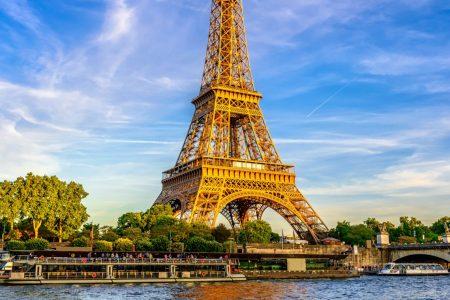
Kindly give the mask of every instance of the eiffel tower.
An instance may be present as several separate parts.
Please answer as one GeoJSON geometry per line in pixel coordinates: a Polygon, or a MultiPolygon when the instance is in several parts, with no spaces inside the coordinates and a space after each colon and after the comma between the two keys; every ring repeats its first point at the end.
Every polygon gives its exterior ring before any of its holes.
{"type": "Polygon", "coordinates": [[[260,106],[262,95],[255,90],[249,59],[244,21],[242,0],[212,0],[210,25],[206,57],[200,93],[192,102],[195,107],[195,112],[175,167],[163,173],[162,191],[155,203],[171,205],[176,215],[191,222],[204,222],[214,227],[220,213],[225,216],[233,227],[240,226],[249,220],[260,219],[267,208],[271,208],[282,216],[293,228],[300,237],[318,244],[329,230],[296,186],[296,177],[293,166],[285,164],[281,161],[268,130],[260,106]]]}

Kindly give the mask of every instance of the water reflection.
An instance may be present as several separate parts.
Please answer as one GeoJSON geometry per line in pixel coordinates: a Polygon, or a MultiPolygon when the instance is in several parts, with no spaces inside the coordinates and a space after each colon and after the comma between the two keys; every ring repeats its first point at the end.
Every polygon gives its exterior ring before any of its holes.
{"type": "Polygon", "coordinates": [[[229,300],[238,299],[281,299],[285,298],[295,290],[298,296],[306,295],[306,288],[300,289],[298,287],[298,283],[294,282],[285,282],[282,284],[274,284],[274,282],[268,281],[248,281],[248,282],[213,284],[202,284],[177,295],[178,298],[189,299],[225,299],[229,300]]]}
{"type": "Polygon", "coordinates": [[[430,277],[378,277],[374,276],[343,280],[307,280],[251,281],[236,283],[195,284],[190,283],[182,284],[150,284],[128,285],[97,285],[93,286],[79,285],[37,286],[0,286],[1,299],[46,299],[93,299],[97,300],[110,299],[221,299],[229,300],[238,299],[384,299],[450,299],[450,276],[430,277]]]}

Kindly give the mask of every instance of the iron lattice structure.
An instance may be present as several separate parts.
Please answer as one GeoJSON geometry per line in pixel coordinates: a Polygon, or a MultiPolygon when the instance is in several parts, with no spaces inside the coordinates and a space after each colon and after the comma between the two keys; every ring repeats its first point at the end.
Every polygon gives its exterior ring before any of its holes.
{"type": "Polygon", "coordinates": [[[155,203],[171,204],[177,215],[192,222],[205,222],[214,227],[219,214],[223,214],[233,226],[239,226],[251,219],[260,219],[266,208],[271,208],[280,214],[294,229],[299,236],[317,243],[328,233],[327,227],[296,186],[293,166],[283,164],[277,152],[264,120],[260,106],[261,94],[255,91],[249,60],[243,12],[242,0],[212,0],[212,7],[208,43],[200,95],[191,102],[195,105],[195,111],[182,149],[174,168],[163,173],[163,189],[155,203]]]}

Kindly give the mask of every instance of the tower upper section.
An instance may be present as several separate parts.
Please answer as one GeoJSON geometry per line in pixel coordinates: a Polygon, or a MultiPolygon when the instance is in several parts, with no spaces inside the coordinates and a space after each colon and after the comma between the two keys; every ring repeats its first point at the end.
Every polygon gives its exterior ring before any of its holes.
{"type": "Polygon", "coordinates": [[[249,91],[254,91],[254,84],[250,66],[247,43],[244,20],[242,0],[212,0],[211,16],[207,50],[202,82],[201,89],[201,93],[215,86],[221,86],[249,91]]]}

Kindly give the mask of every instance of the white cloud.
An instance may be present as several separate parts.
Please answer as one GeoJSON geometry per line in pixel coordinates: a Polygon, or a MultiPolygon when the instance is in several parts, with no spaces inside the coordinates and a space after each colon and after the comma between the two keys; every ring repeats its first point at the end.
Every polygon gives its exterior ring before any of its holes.
{"type": "Polygon", "coordinates": [[[55,150],[61,146],[52,144],[40,144],[37,140],[43,136],[29,132],[21,132],[17,130],[16,123],[10,120],[6,119],[0,114],[0,178],[12,179],[24,175],[31,170],[40,174],[54,174],[60,170],[60,165],[58,161],[53,155],[55,150]]]}
{"type": "Polygon", "coordinates": [[[434,54],[417,56],[415,55],[400,54],[396,53],[382,53],[373,56],[373,57],[363,59],[360,64],[368,73],[376,75],[391,75],[395,76],[402,75],[409,75],[429,73],[434,73],[450,68],[450,56],[437,56],[434,54]]]}
{"type": "Polygon", "coordinates": [[[98,40],[102,42],[113,42],[117,41],[128,34],[131,30],[134,19],[134,9],[128,6],[125,0],[114,0],[112,5],[109,11],[106,15],[105,21],[104,25],[103,30],[99,36],[98,40]]]}
{"type": "Polygon", "coordinates": [[[34,14],[27,3],[27,0],[16,0],[14,1],[4,1],[0,2],[0,9],[6,12],[6,14],[13,18],[13,19],[21,24],[27,28],[39,34],[39,30],[42,25],[40,21],[34,14]]]}
{"type": "Polygon", "coordinates": [[[359,179],[343,182],[338,185],[333,185],[307,189],[308,194],[313,195],[317,195],[352,196],[357,195],[365,197],[372,195],[396,197],[409,197],[413,196],[425,199],[429,199],[435,196],[450,195],[450,187],[447,182],[450,182],[450,166],[449,159],[437,161],[429,160],[420,160],[414,158],[409,161],[396,165],[390,166],[380,173],[375,175],[371,178],[359,179]]]}

